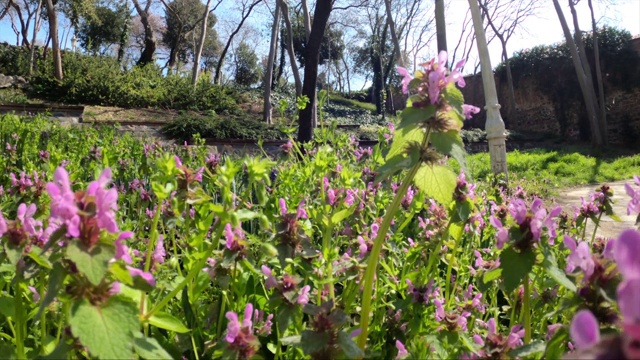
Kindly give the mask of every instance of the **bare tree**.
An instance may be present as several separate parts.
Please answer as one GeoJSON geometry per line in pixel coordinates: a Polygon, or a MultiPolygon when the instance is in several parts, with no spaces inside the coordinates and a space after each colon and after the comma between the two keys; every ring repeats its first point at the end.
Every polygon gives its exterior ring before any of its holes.
{"type": "Polygon", "coordinates": [[[604,87],[602,75],[600,57],[597,26],[593,7],[592,0],[588,0],[588,5],[589,5],[592,24],[592,33],[594,52],[594,59],[596,71],[596,77],[598,88],[598,93],[600,116],[601,130],[603,135],[603,139],[605,146],[608,142],[608,127],[607,123],[604,87]]]}
{"type": "Polygon", "coordinates": [[[303,142],[310,141],[313,137],[313,131],[314,123],[313,110],[316,106],[316,90],[319,58],[321,45],[330,15],[333,9],[333,0],[317,0],[313,18],[313,22],[306,49],[304,78],[302,94],[307,96],[310,102],[300,113],[299,119],[298,140],[303,142]]]}
{"type": "Polygon", "coordinates": [[[261,0],[253,0],[249,2],[243,0],[241,3],[241,19],[237,26],[231,33],[220,55],[218,62],[217,61],[214,77],[214,83],[218,84],[220,83],[220,79],[222,67],[226,56],[235,36],[236,36],[241,29],[246,20],[257,5],[263,1],[261,0]]]}
{"type": "Polygon", "coordinates": [[[511,117],[517,108],[516,100],[510,61],[507,49],[507,43],[511,37],[522,24],[525,19],[536,15],[541,8],[542,4],[539,0],[523,0],[519,1],[497,0],[478,0],[484,19],[492,30],[493,34],[500,41],[502,50],[502,59],[505,63],[506,72],[509,97],[507,111],[507,117],[511,117]]]}
{"type": "Polygon", "coordinates": [[[61,52],[60,45],[58,37],[58,28],[57,15],[55,7],[52,0],[46,0],[46,4],[47,12],[49,23],[49,34],[51,39],[52,45],[54,64],[54,77],[59,81],[63,81],[63,72],[61,52]]]}
{"type": "MultiPolygon", "coordinates": [[[[575,40],[571,33],[561,7],[557,0],[553,0],[553,4],[561,24],[565,37],[566,43],[570,51],[572,59],[585,104],[590,124],[592,143],[598,147],[603,145],[603,137],[600,129],[600,125],[598,119],[598,111],[593,86],[589,87],[589,83],[588,78],[591,78],[591,73],[587,72],[578,48],[575,40]]],[[[581,34],[579,32],[579,28],[576,27],[576,39],[581,38],[581,34]]],[[[570,7],[575,14],[574,4],[569,0],[570,7]]],[[[577,18],[574,18],[574,24],[577,24],[577,18]]]]}
{"type": "Polygon", "coordinates": [[[289,8],[286,0],[279,0],[280,5],[283,18],[286,27],[287,35],[287,50],[292,71],[294,78],[296,93],[296,97],[300,97],[302,90],[302,83],[300,78],[299,71],[297,63],[295,56],[293,45],[293,32],[291,23],[289,15],[289,8]]]}
{"type": "Polygon", "coordinates": [[[402,67],[406,67],[403,53],[400,48],[400,45],[397,33],[395,24],[392,13],[391,0],[385,0],[385,5],[387,20],[389,26],[392,39],[394,46],[398,66],[402,67]]]}
{"type": "Polygon", "coordinates": [[[264,87],[264,107],[263,118],[266,123],[271,124],[272,120],[271,89],[272,87],[274,64],[277,51],[278,37],[281,11],[280,10],[280,2],[276,0],[276,6],[274,12],[274,21],[273,21],[269,54],[267,67],[263,83],[264,87]]]}
{"type": "Polygon", "coordinates": [[[31,44],[30,54],[29,67],[28,74],[32,76],[35,64],[35,44],[38,31],[39,31],[41,19],[40,15],[41,12],[42,0],[38,0],[38,4],[36,12],[36,16],[34,26],[31,44]]]}
{"type": "Polygon", "coordinates": [[[143,8],[138,0],[132,0],[140,19],[140,21],[144,29],[144,47],[137,64],[138,65],[142,66],[153,62],[157,44],[154,32],[154,29],[150,20],[151,14],[150,9],[152,4],[152,0],[146,0],[147,2],[143,8]]]}
{"type": "MultiPolygon", "coordinates": [[[[201,57],[206,37],[207,29],[209,14],[209,9],[212,0],[207,0],[205,8],[203,12],[201,30],[200,36],[194,56],[194,61],[192,71],[192,85],[196,86],[199,74],[201,57]]],[[[220,4],[221,0],[217,3],[220,4]]]]}
{"type": "Polygon", "coordinates": [[[437,42],[438,52],[443,51],[447,51],[446,30],[445,13],[444,0],[435,0],[435,17],[437,38],[437,42]]]}

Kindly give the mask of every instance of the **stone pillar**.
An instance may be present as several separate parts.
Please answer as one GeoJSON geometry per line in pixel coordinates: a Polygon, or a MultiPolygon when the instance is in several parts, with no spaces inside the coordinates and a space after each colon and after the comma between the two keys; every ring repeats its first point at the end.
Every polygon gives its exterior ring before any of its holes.
{"type": "Polygon", "coordinates": [[[492,171],[496,174],[503,173],[508,176],[506,156],[506,150],[505,141],[506,137],[504,121],[501,117],[496,88],[482,20],[479,7],[476,0],[468,0],[470,6],[476,37],[476,42],[481,64],[481,71],[483,86],[485,97],[486,123],[485,127],[488,141],[492,171]]]}

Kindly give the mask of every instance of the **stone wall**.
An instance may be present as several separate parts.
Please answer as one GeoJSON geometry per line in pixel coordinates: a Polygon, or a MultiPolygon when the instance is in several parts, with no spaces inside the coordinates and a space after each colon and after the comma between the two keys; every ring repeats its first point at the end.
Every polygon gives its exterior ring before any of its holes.
{"type": "MultiPolygon", "coordinates": [[[[558,119],[556,104],[546,95],[536,90],[534,79],[528,79],[520,80],[515,90],[515,97],[518,108],[514,110],[509,108],[508,97],[508,89],[506,81],[502,82],[495,76],[499,101],[502,107],[501,114],[508,130],[527,133],[531,132],[542,133],[562,137],[569,141],[588,140],[588,124],[583,105],[579,102],[567,104],[567,117],[562,124],[558,119]]],[[[640,87],[629,91],[617,90],[611,91],[605,94],[607,101],[607,116],[609,140],[612,144],[625,145],[632,145],[636,143],[640,135],[640,87]]],[[[482,108],[484,104],[484,93],[480,74],[465,77],[466,85],[462,90],[466,102],[482,108]]],[[[476,127],[484,129],[484,124],[486,119],[484,110],[466,123],[466,127],[476,127]]],[[[640,37],[637,42],[640,48],[640,37]]],[[[572,73],[566,76],[576,76],[572,73]]],[[[574,91],[581,91],[578,87],[574,91]]]]}

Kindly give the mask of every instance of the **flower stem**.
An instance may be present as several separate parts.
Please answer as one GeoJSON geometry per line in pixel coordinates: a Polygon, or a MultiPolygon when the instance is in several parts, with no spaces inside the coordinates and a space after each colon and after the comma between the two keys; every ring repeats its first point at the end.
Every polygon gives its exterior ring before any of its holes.
{"type": "Polygon", "coordinates": [[[379,230],[370,254],[364,277],[364,285],[362,309],[360,318],[361,332],[357,342],[358,346],[364,351],[368,334],[369,317],[371,309],[371,302],[373,294],[374,279],[383,242],[390,227],[391,222],[399,206],[406,193],[411,182],[421,165],[420,161],[418,164],[414,165],[405,177],[392,202],[386,213],[379,230]]]}
{"type": "Polygon", "coordinates": [[[523,306],[522,311],[523,311],[525,334],[524,343],[526,344],[530,343],[532,335],[531,332],[531,317],[530,304],[531,290],[529,282],[529,275],[527,274],[524,279],[524,293],[523,306]]]}
{"type": "Polygon", "coordinates": [[[16,320],[15,327],[16,354],[18,359],[25,359],[24,338],[24,334],[25,326],[23,316],[23,312],[22,293],[21,282],[18,280],[15,285],[14,303],[15,307],[15,316],[16,320]]]}
{"type": "Polygon", "coordinates": [[[221,237],[223,228],[220,224],[215,236],[212,240],[212,242],[207,249],[203,257],[192,267],[187,275],[179,285],[177,286],[167,295],[142,317],[143,320],[147,320],[154,314],[168,304],[170,300],[174,298],[187,284],[194,279],[207,263],[207,259],[216,248],[221,237]]]}
{"type": "MultiPolygon", "coordinates": [[[[597,230],[599,226],[601,218],[603,213],[601,212],[600,211],[597,222],[595,222],[594,227],[593,233],[592,235],[591,244],[593,244],[595,240],[597,230]]],[[[585,227],[586,229],[586,224],[585,227]]]]}

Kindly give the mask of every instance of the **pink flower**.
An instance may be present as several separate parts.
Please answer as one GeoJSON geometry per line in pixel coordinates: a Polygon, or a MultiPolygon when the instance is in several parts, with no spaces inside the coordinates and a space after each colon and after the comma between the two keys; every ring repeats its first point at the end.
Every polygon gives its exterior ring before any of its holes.
{"type": "Polygon", "coordinates": [[[159,264],[163,263],[165,258],[166,254],[163,243],[164,237],[160,235],[157,240],[156,246],[154,251],[152,255],[153,262],[155,263],[159,263],[159,264]]]}
{"type": "Polygon", "coordinates": [[[402,91],[404,94],[408,94],[408,86],[412,79],[411,75],[407,69],[402,67],[397,67],[396,69],[399,75],[403,76],[402,85],[402,91]]]}
{"type": "Polygon", "coordinates": [[[286,201],[282,198],[279,199],[279,204],[280,212],[281,216],[283,216],[287,214],[287,208],[286,201]]]}
{"type": "Polygon", "coordinates": [[[584,277],[583,281],[586,283],[594,272],[595,267],[595,263],[591,254],[590,248],[588,242],[582,241],[576,246],[576,241],[567,235],[564,235],[564,244],[571,252],[567,259],[567,263],[566,272],[571,272],[576,268],[580,268],[584,273],[584,277]]]}
{"type": "Polygon", "coordinates": [[[130,265],[133,261],[129,253],[129,248],[122,242],[125,240],[130,238],[135,234],[132,232],[122,232],[119,236],[115,241],[115,247],[116,251],[115,258],[117,260],[121,259],[130,265]]]}
{"type": "Polygon", "coordinates": [[[398,354],[397,354],[395,359],[402,359],[408,356],[409,355],[404,345],[400,340],[396,340],[395,344],[397,349],[398,349],[398,354]]]}
{"type": "Polygon", "coordinates": [[[111,181],[112,175],[110,168],[105,168],[99,178],[99,179],[90,183],[87,190],[87,195],[95,197],[96,213],[96,219],[98,227],[112,233],[118,232],[118,227],[116,221],[116,216],[115,212],[118,208],[117,203],[118,194],[116,189],[112,188],[107,190],[106,187],[111,181]]]}
{"type": "Polygon", "coordinates": [[[152,274],[148,272],[146,272],[140,269],[129,266],[126,266],[127,269],[132,277],[139,277],[146,281],[149,285],[154,286],[155,286],[155,280],[152,274]]]}
{"type": "MultiPolygon", "coordinates": [[[[496,234],[497,242],[496,246],[499,250],[503,248],[505,243],[508,241],[509,237],[508,231],[504,228],[500,220],[494,216],[493,215],[489,218],[491,225],[492,225],[498,230],[496,234]]],[[[476,260],[476,265],[478,264],[478,260],[476,260]]],[[[480,255],[480,260],[482,260],[481,256],[480,255]]]]}
{"type": "Polygon", "coordinates": [[[8,228],[5,220],[3,216],[1,210],[0,212],[0,237],[1,237],[7,232],[8,228]]]}
{"type": "Polygon", "coordinates": [[[265,265],[262,265],[261,268],[262,272],[267,278],[265,285],[267,290],[277,287],[277,282],[275,278],[272,274],[272,272],[270,268],[265,265]]]}
{"type": "Polygon", "coordinates": [[[54,182],[47,183],[46,188],[48,193],[51,198],[51,218],[58,220],[67,227],[67,235],[74,237],[80,236],[80,218],[75,200],[75,195],[71,189],[70,185],[69,176],[66,170],[62,167],[58,167],[54,173],[54,182]]]}
{"type": "Polygon", "coordinates": [[[581,349],[590,347],[600,341],[600,333],[598,321],[592,313],[588,310],[580,310],[575,315],[570,326],[570,334],[576,348],[581,349]]]}
{"type": "Polygon", "coordinates": [[[473,115],[473,114],[477,114],[480,112],[480,108],[472,105],[467,104],[463,104],[462,106],[463,114],[466,120],[467,119],[471,119],[473,115]]]}
{"type": "Polygon", "coordinates": [[[23,203],[19,205],[17,212],[17,218],[20,222],[27,233],[33,236],[38,237],[42,234],[42,222],[34,219],[33,216],[36,212],[37,209],[35,204],[31,204],[27,207],[28,206],[23,203]]]}
{"type": "Polygon", "coordinates": [[[301,305],[306,305],[309,301],[309,297],[310,287],[309,285],[305,285],[301,290],[299,294],[296,302],[301,305]]]}

